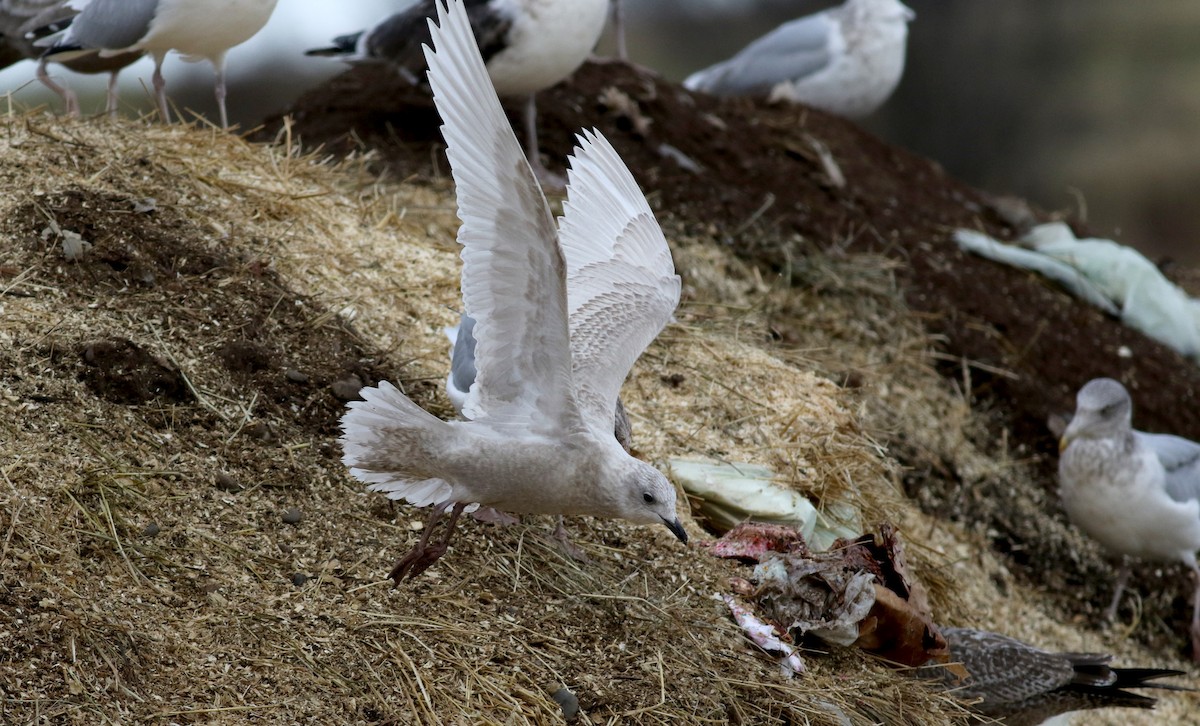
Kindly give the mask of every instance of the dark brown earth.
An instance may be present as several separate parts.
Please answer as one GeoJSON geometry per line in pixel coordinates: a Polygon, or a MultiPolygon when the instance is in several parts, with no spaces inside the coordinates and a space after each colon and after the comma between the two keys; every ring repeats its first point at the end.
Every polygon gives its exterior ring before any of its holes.
{"type": "MultiPolygon", "coordinates": [[[[880,253],[901,262],[897,272],[908,306],[924,320],[949,385],[961,385],[968,374],[973,404],[995,412],[1014,456],[1031,459],[1044,476],[1043,498],[1053,502],[1056,441],[1045,425],[1048,414],[1073,410],[1073,393],[1091,377],[1119,378],[1134,394],[1136,427],[1200,438],[1200,417],[1195,415],[1200,387],[1200,369],[1173,351],[1072,298],[1036,276],[960,253],[948,235],[964,226],[1009,239],[1025,221],[1049,218],[1042,212],[1011,213],[1012,205],[950,178],[937,163],[896,148],[851,123],[809,109],[695,95],[639,69],[615,62],[589,63],[570,80],[539,96],[541,152],[552,169],[567,157],[577,128],[595,126],[612,142],[660,211],[692,231],[719,236],[742,257],[780,272],[814,249],[833,255],[880,253]],[[846,180],[841,187],[820,159],[822,144],[846,180]],[[1123,346],[1132,356],[1117,356],[1123,346]]],[[[309,149],[320,147],[339,155],[370,150],[377,170],[398,178],[448,173],[430,97],[383,68],[358,67],[302,97],[289,112],[292,134],[309,149]]],[[[1078,612],[1081,598],[1093,612],[1106,603],[1110,570],[1095,553],[1080,559],[1043,540],[1037,525],[1004,505],[1008,492],[980,490],[963,495],[957,474],[899,441],[889,441],[891,450],[909,469],[905,487],[929,510],[984,527],[996,547],[1033,581],[1061,594],[1065,610],[1078,612]]],[[[1183,595],[1189,589],[1176,568],[1155,575],[1144,567],[1142,592],[1163,592],[1159,606],[1179,633],[1190,611],[1183,595]]],[[[802,345],[804,334],[781,319],[770,326],[787,341],[802,345]]],[[[283,124],[274,118],[258,134],[258,139],[277,139],[283,124]]]]}
{"type": "MultiPolygon", "coordinates": [[[[231,256],[219,240],[198,238],[187,221],[169,208],[138,211],[141,201],[77,189],[24,205],[2,223],[12,238],[23,241],[33,261],[45,247],[46,209],[54,210],[55,225],[76,231],[93,245],[79,260],[54,267],[55,284],[95,305],[119,305],[123,297],[140,296],[192,339],[200,339],[204,326],[228,324],[228,341],[218,348],[199,351],[204,366],[225,371],[241,388],[260,392],[257,402],[270,426],[296,427],[315,436],[333,436],[345,399],[337,396],[338,382],[353,376],[372,382],[381,378],[352,330],[335,319],[315,326],[312,321],[324,317],[310,301],[288,290],[266,260],[231,256]]],[[[196,396],[174,362],[151,354],[143,344],[126,337],[110,337],[84,342],[77,350],[58,350],[48,343],[44,358],[87,384],[96,395],[118,404],[194,402],[196,396]]],[[[215,418],[203,407],[195,407],[196,425],[211,427],[215,418]]],[[[130,336],[153,342],[152,331],[131,329],[130,336]]],[[[248,426],[242,435],[261,436],[268,433],[248,426]]]]}

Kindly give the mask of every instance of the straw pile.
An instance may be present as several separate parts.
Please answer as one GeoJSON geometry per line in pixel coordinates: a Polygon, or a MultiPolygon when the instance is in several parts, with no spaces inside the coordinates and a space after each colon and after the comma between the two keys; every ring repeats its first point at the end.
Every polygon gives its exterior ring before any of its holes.
{"type": "MultiPolygon", "coordinates": [[[[575,563],[551,544],[545,518],[506,528],[467,521],[449,554],[417,581],[396,590],[382,577],[419,528],[423,513],[363,492],[340,465],[336,425],[347,390],[386,377],[437,414],[450,414],[439,387],[448,363],[441,326],[455,322],[458,299],[453,194],[446,181],[403,183],[373,179],[359,159],[327,164],[284,145],[262,148],[212,130],[10,116],[4,120],[0,179],[11,192],[0,201],[0,498],[0,722],[553,723],[563,716],[552,695],[564,685],[579,697],[583,722],[696,723],[946,723],[964,719],[957,704],[853,650],[809,655],[809,674],[786,682],[771,659],[753,650],[712,597],[739,568],[674,542],[667,531],[578,518],[568,523],[591,562],[575,563]],[[63,251],[70,232],[87,244],[73,260],[63,251]]],[[[1052,646],[1101,647],[1036,609],[975,537],[924,517],[898,493],[896,471],[875,439],[897,432],[953,458],[972,430],[972,412],[943,391],[924,356],[924,341],[896,301],[886,266],[877,260],[812,262],[815,285],[796,289],[763,279],[704,239],[678,239],[677,261],[687,289],[678,319],[641,359],[625,389],[638,452],[651,461],[695,455],[771,464],[820,501],[853,500],[872,520],[886,515],[905,528],[918,567],[946,620],[996,626],[1052,646]],[[871,385],[845,389],[833,384],[866,373],[871,385]],[[788,338],[803,327],[805,345],[788,338]]]]}

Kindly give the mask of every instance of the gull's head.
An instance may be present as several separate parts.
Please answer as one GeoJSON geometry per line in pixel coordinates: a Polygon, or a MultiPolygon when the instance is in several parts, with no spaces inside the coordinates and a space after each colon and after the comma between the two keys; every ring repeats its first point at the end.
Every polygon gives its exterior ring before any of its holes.
{"type": "Polygon", "coordinates": [[[687,543],[687,535],[678,518],[676,511],[676,491],[674,485],[659,471],[651,465],[628,456],[627,464],[620,469],[617,505],[619,516],[630,521],[647,524],[662,523],[682,542],[687,543]]]}
{"type": "Polygon", "coordinates": [[[1127,433],[1131,426],[1132,404],[1129,394],[1122,384],[1110,378],[1099,378],[1088,382],[1078,393],[1076,399],[1076,411],[1060,440],[1060,452],[1065,451],[1071,442],[1078,439],[1101,439],[1118,437],[1127,433]]]}

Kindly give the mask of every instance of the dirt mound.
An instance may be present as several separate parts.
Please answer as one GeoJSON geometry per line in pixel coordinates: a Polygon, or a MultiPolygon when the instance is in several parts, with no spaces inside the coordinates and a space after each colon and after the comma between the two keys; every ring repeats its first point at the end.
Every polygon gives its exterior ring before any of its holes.
{"type": "MultiPolygon", "coordinates": [[[[539,96],[540,147],[551,168],[562,164],[580,127],[598,127],[621,153],[661,214],[685,233],[715,237],[736,254],[805,285],[795,272],[806,256],[880,255],[897,262],[894,272],[906,303],[934,341],[934,362],[953,388],[966,387],[971,403],[991,415],[991,428],[977,442],[991,455],[1017,458],[1036,472],[1034,486],[1013,506],[1010,481],[956,471],[955,464],[902,437],[890,437],[891,453],[910,469],[905,488],[932,513],[977,525],[1031,580],[1056,590],[1069,611],[1084,606],[1094,614],[1107,602],[1110,568],[1092,544],[1080,556],[1061,526],[1046,528],[1036,513],[1059,510],[1053,488],[1058,445],[1045,425],[1049,414],[1074,410],[1074,392],[1091,377],[1119,378],[1134,393],[1136,426],[1200,439],[1200,418],[1193,414],[1200,396],[1200,368],[1166,347],[1075,300],[1038,277],[961,253],[948,236],[957,227],[980,229],[1003,239],[1014,235],[1014,227],[1048,217],[1042,212],[975,190],[948,176],[936,163],[890,145],[846,121],[809,109],[692,94],[647,72],[616,62],[588,63],[568,81],[539,96]]],[[[359,67],[306,94],[289,112],[289,131],[306,146],[344,154],[369,150],[373,168],[397,178],[443,176],[448,172],[430,98],[384,68],[359,67]]],[[[1145,606],[1181,629],[1190,619],[1186,573],[1172,567],[1165,581],[1147,566],[1135,576],[1135,586],[1153,595],[1145,606]]],[[[811,333],[782,318],[765,322],[772,335],[787,331],[783,344],[804,347],[811,333]]],[[[258,136],[277,138],[283,122],[276,118],[258,136]]]]}

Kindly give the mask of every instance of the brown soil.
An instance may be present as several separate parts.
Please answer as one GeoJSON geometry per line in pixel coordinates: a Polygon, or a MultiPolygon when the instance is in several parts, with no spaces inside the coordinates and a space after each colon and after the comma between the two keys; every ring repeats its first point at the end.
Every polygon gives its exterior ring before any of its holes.
{"type": "MultiPolygon", "coordinates": [[[[575,129],[596,126],[611,140],[662,213],[687,232],[716,236],[738,255],[795,279],[797,261],[815,251],[834,256],[876,252],[897,261],[896,273],[909,308],[922,318],[937,347],[937,364],[951,387],[969,386],[971,402],[995,417],[991,440],[977,442],[987,450],[1029,462],[1040,474],[1041,492],[1030,492],[1034,508],[1058,509],[1053,492],[1057,446],[1045,423],[1049,414],[1073,410],[1075,391],[1091,377],[1119,378],[1134,393],[1136,426],[1200,439],[1200,418],[1194,415],[1200,391],[1200,369],[1173,351],[1072,298],[1038,277],[961,253],[948,237],[953,228],[969,226],[1006,239],[1027,219],[1048,219],[1041,211],[1011,212],[1012,205],[950,178],[936,163],[890,145],[852,124],[813,110],[694,95],[643,70],[615,62],[589,63],[570,80],[539,96],[540,147],[552,168],[570,152],[575,129]],[[847,182],[839,187],[820,160],[819,145],[828,149],[847,182]]],[[[373,168],[397,178],[443,176],[447,171],[433,107],[426,93],[410,87],[385,68],[357,67],[303,97],[289,110],[290,132],[306,146],[343,154],[370,150],[373,168]]],[[[1107,602],[1111,570],[1094,548],[1078,555],[1020,507],[1010,506],[1004,482],[983,480],[968,493],[952,467],[893,437],[890,452],[909,468],[905,487],[929,511],[977,526],[1028,578],[1062,599],[1065,610],[1095,612],[1107,602]]],[[[1179,631],[1190,617],[1187,577],[1177,567],[1155,573],[1144,567],[1133,586],[1159,594],[1144,606],[1172,623],[1161,632],[1179,631]]],[[[783,318],[769,321],[770,332],[787,344],[803,347],[807,332],[783,318]]],[[[280,137],[281,121],[275,118],[257,136],[264,139],[280,137]]]]}

